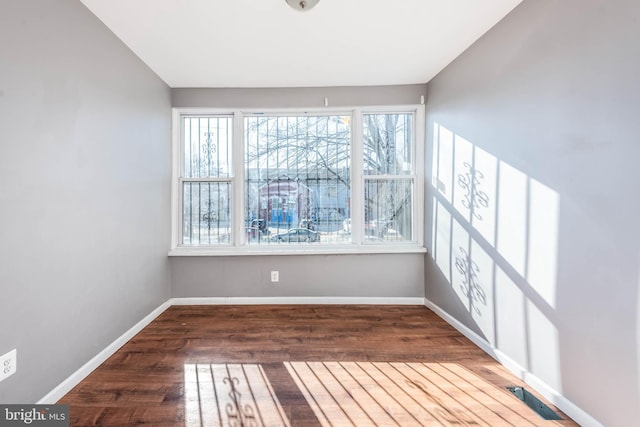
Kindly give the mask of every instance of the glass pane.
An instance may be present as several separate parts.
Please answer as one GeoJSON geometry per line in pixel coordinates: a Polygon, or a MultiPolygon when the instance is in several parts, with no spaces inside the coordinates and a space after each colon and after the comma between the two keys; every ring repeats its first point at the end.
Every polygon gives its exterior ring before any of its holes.
{"type": "Polygon", "coordinates": [[[350,116],[261,116],[245,118],[245,215],[247,242],[256,245],[297,243],[321,243],[325,244],[351,242],[350,231],[345,224],[350,215],[350,116]]]}
{"type": "Polygon", "coordinates": [[[412,174],[413,114],[407,113],[400,114],[363,114],[363,170],[365,175],[380,175],[384,174],[395,175],[405,175],[412,174]]]}
{"type": "Polygon", "coordinates": [[[184,182],[183,187],[183,244],[191,246],[229,244],[231,231],[230,226],[230,210],[231,203],[229,182],[184,182]]]}
{"type": "Polygon", "coordinates": [[[183,117],[183,123],[184,171],[183,176],[187,178],[201,178],[210,177],[215,178],[231,176],[231,156],[233,121],[232,117],[183,117]]]}
{"type": "Polygon", "coordinates": [[[365,180],[365,215],[364,234],[366,243],[373,243],[387,241],[414,241],[412,226],[413,206],[413,179],[390,179],[388,180],[365,180]]]}

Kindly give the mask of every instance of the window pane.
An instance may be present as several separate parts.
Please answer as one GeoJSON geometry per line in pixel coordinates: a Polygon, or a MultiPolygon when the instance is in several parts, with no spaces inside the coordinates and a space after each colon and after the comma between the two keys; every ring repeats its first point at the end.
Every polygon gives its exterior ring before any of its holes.
{"type": "Polygon", "coordinates": [[[350,217],[350,116],[262,116],[245,118],[245,217],[248,244],[313,243],[320,242],[324,244],[350,242],[350,230],[346,231],[345,220],[350,217]]]}
{"type": "Polygon", "coordinates": [[[413,115],[408,113],[401,114],[363,114],[363,170],[365,175],[379,175],[383,174],[396,175],[406,175],[412,173],[412,155],[413,115]]]}
{"type": "Polygon", "coordinates": [[[184,171],[183,176],[187,178],[201,178],[210,177],[214,178],[231,176],[232,117],[183,117],[184,155],[184,171]]]}
{"type": "Polygon", "coordinates": [[[192,246],[230,244],[230,182],[184,182],[183,187],[183,244],[192,246]]]}
{"type": "Polygon", "coordinates": [[[413,179],[395,179],[373,180],[365,180],[365,221],[364,228],[365,242],[372,243],[386,241],[410,241],[414,240],[412,228],[413,184],[413,179]]]}

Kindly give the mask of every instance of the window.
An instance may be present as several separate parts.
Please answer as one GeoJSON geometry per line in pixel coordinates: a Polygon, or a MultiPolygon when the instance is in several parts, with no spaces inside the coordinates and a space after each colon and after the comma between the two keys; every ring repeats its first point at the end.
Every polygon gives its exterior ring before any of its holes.
{"type": "Polygon", "coordinates": [[[182,143],[183,155],[181,184],[182,204],[182,222],[181,245],[192,246],[230,244],[231,240],[231,204],[232,164],[233,118],[228,116],[203,116],[199,117],[186,116],[182,117],[182,143]]]}
{"type": "Polygon", "coordinates": [[[413,147],[413,114],[363,114],[363,159],[365,214],[365,238],[374,241],[411,241],[415,239],[413,228],[413,195],[415,179],[412,157],[413,147]]]}
{"type": "Polygon", "coordinates": [[[420,172],[421,144],[422,106],[385,111],[354,109],[349,111],[281,112],[174,110],[173,249],[174,254],[204,253],[297,253],[304,252],[415,251],[421,248],[422,213],[420,172]]]}
{"type": "Polygon", "coordinates": [[[322,243],[351,242],[350,234],[343,233],[342,221],[350,215],[350,149],[351,133],[349,116],[327,115],[251,115],[244,118],[245,143],[244,180],[244,212],[249,224],[256,218],[269,224],[268,229],[260,232],[252,227],[248,227],[246,243],[250,245],[269,245],[285,243],[318,242],[322,243]],[[315,232],[304,234],[307,238],[291,239],[286,238],[290,229],[299,229],[315,232]]]}

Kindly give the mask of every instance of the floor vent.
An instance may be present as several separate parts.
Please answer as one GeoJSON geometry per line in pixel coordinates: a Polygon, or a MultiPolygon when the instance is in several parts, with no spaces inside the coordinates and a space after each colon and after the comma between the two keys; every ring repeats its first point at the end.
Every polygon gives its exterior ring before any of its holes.
{"type": "Polygon", "coordinates": [[[536,397],[525,389],[522,387],[514,386],[512,387],[507,387],[507,389],[528,406],[541,417],[546,420],[562,420],[562,418],[548,406],[541,401],[536,397]]]}

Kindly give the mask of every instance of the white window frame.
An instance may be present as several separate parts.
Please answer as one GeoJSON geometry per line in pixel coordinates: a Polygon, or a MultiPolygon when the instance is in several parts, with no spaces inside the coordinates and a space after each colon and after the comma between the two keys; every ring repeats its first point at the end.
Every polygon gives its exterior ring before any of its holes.
{"type": "MultiPolygon", "coordinates": [[[[401,105],[397,106],[297,109],[231,109],[209,108],[172,108],[172,185],[171,208],[171,241],[170,256],[215,256],[248,255],[356,254],[377,253],[426,253],[424,246],[424,174],[425,112],[424,105],[401,105]],[[258,114],[262,116],[279,115],[350,115],[351,121],[351,243],[314,244],[310,245],[249,245],[245,243],[244,222],[244,137],[244,117],[258,114]],[[182,192],[184,179],[182,175],[183,160],[182,131],[182,120],[183,116],[233,116],[232,176],[221,180],[231,182],[232,204],[230,208],[232,234],[229,245],[195,246],[182,245],[182,192]],[[410,113],[414,115],[412,154],[412,173],[402,178],[413,179],[413,221],[412,228],[414,236],[413,241],[369,243],[364,243],[364,187],[365,179],[362,162],[363,144],[362,114],[386,114],[410,113]]],[[[380,175],[374,179],[397,178],[380,175]]]]}

